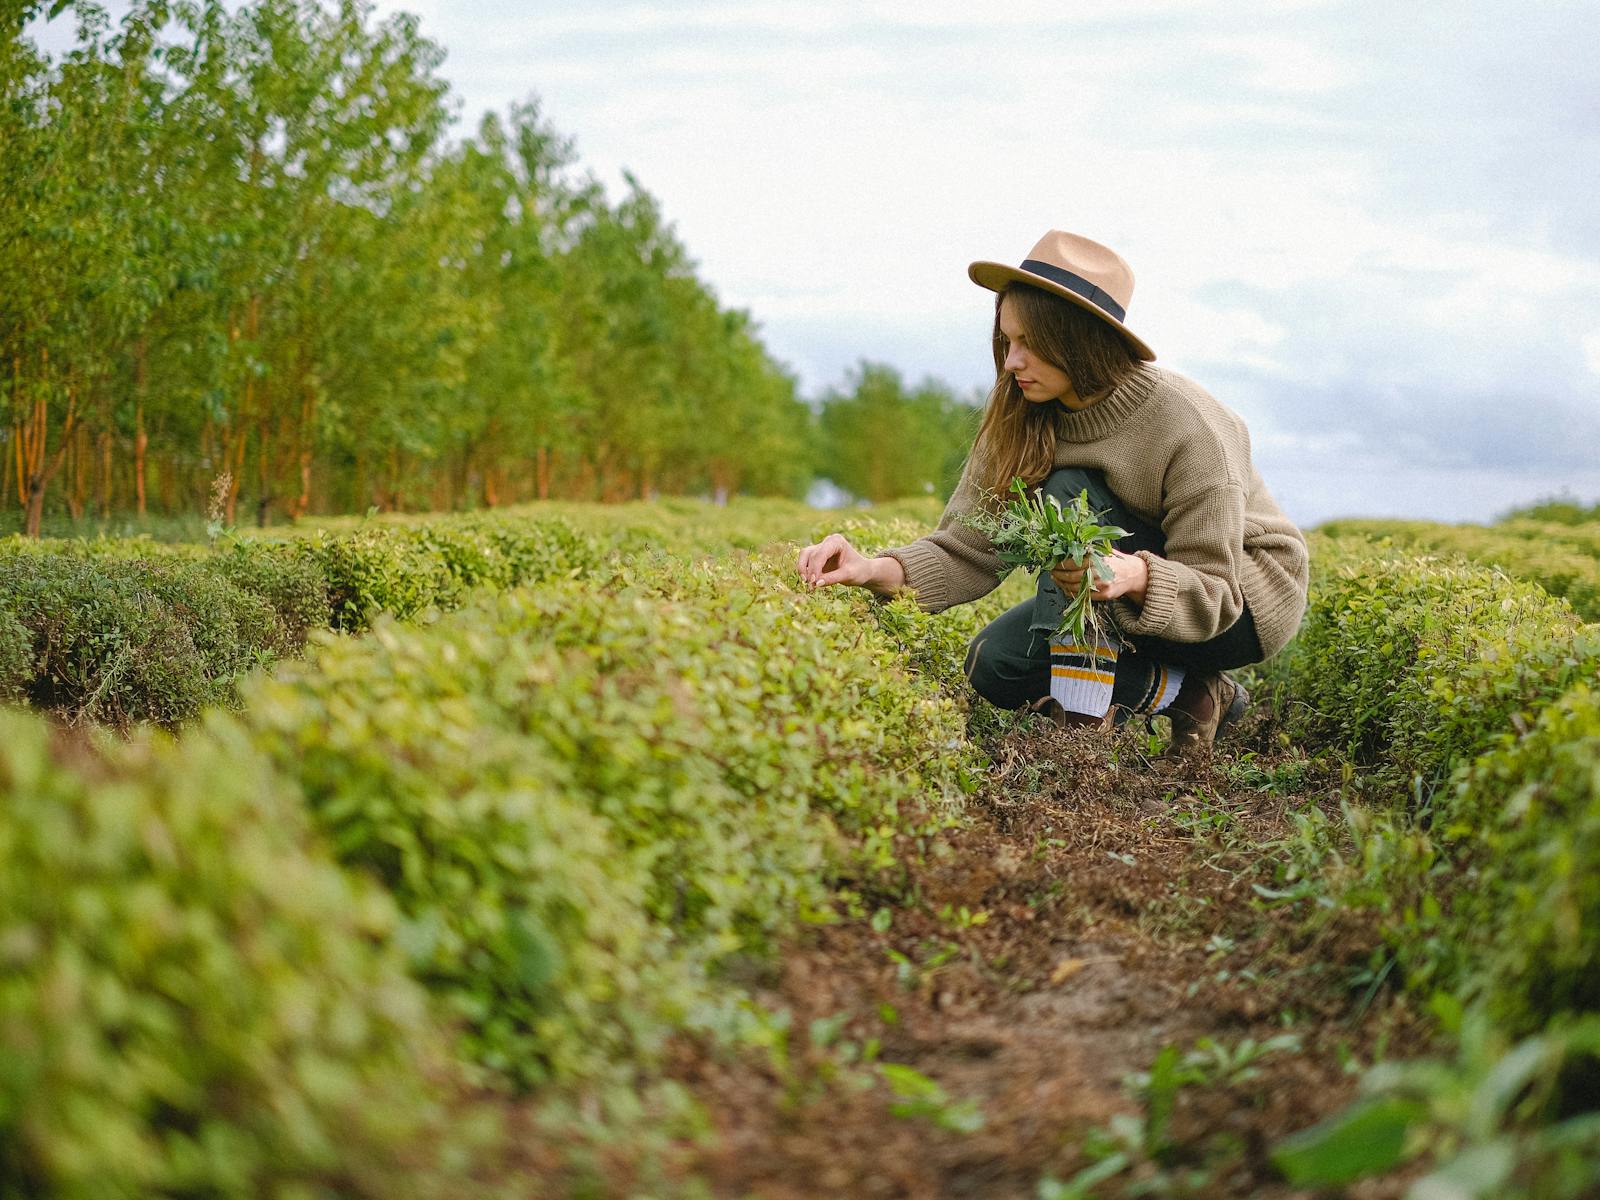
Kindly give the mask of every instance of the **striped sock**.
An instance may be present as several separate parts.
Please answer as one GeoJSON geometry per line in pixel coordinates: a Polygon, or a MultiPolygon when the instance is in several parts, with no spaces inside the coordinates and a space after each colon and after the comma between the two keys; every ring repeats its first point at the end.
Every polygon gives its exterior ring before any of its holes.
{"type": "Polygon", "coordinates": [[[1143,693],[1132,707],[1133,712],[1147,715],[1157,713],[1172,703],[1176,698],[1184,680],[1186,670],[1179,666],[1153,662],[1150,666],[1149,676],[1143,693]]]}
{"type": "Polygon", "coordinates": [[[1093,643],[1081,643],[1074,641],[1052,642],[1050,648],[1051,675],[1050,694],[1066,711],[1102,717],[1110,708],[1120,643],[1110,631],[1102,631],[1093,643]]]}

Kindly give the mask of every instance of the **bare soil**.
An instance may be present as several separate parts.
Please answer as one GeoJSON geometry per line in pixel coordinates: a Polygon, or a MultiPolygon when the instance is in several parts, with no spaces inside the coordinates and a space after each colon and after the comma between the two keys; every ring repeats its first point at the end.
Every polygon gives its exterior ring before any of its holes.
{"type": "MultiPolygon", "coordinates": [[[[681,1047],[674,1074],[709,1111],[716,1136],[680,1149],[674,1174],[706,1180],[715,1197],[1034,1198],[1045,1175],[1065,1181],[1099,1159],[1120,1113],[1129,1165],[1089,1194],[1279,1198],[1303,1195],[1281,1182],[1268,1157],[1274,1142],[1350,1102],[1361,1070],[1390,1043],[1418,1051],[1424,1025],[1393,992],[1364,983],[1377,934],[1351,916],[1274,896],[1271,845],[1292,833],[1294,813],[1337,802],[1337,781],[1314,779],[1305,762],[1267,743],[1271,731],[1247,726],[1209,763],[1171,775],[1149,760],[1143,733],[1092,734],[1037,724],[1010,732],[992,748],[994,769],[971,805],[971,826],[925,846],[907,845],[914,901],[889,907],[887,928],[869,896],[859,917],[803,931],[755,989],[764,1004],[793,1015],[788,1060],[681,1047]],[[1167,1046],[1200,1056],[1199,1077],[1178,1088],[1166,1108],[1135,1080],[1167,1046]],[[943,1089],[945,1100],[909,1114],[876,1069],[860,1060],[876,1051],[876,1061],[909,1065],[943,1089]],[[983,1127],[968,1133],[950,1127],[960,1101],[976,1102],[983,1127]],[[1252,1057],[1250,1048],[1287,1034],[1299,1043],[1252,1057]]],[[[1394,1179],[1347,1193],[1372,1200],[1402,1193],[1394,1179]]]]}

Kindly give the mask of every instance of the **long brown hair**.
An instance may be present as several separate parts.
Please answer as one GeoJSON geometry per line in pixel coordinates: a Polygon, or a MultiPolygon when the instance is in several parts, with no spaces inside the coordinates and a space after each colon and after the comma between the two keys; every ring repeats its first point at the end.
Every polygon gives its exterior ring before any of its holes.
{"type": "Polygon", "coordinates": [[[1039,288],[1013,282],[996,295],[992,340],[996,377],[974,445],[975,484],[988,493],[1002,496],[1014,477],[1021,477],[1029,488],[1039,484],[1052,472],[1061,409],[1057,403],[1036,403],[1025,399],[1012,374],[1003,368],[1009,347],[1000,325],[1000,307],[1008,295],[1032,352],[1066,374],[1077,396],[1090,400],[1111,389],[1136,370],[1139,360],[1131,346],[1111,324],[1075,304],[1039,288]]]}

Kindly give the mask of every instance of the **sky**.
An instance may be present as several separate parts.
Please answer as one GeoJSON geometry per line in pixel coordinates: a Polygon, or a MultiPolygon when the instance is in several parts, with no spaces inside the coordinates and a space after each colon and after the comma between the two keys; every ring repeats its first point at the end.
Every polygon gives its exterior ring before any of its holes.
{"type": "Polygon", "coordinates": [[[1600,3],[1439,0],[1428,5],[1307,0],[1125,0],[1113,6],[1019,0],[987,7],[960,0],[747,0],[731,3],[408,0],[376,7],[418,13],[423,32],[443,45],[463,131],[513,101],[537,98],[552,125],[575,140],[581,162],[619,196],[626,168],[655,196],[722,302],[751,311],[768,346],[815,396],[865,358],[976,393],[992,382],[992,296],[966,279],[972,259],[1020,262],[1046,229],[1068,229],[1110,245],[1131,263],[1137,282],[1126,320],[1166,365],[1196,380],[1248,421],[1257,466],[1286,511],[1305,524],[1344,514],[1486,521],[1516,504],[1559,494],[1600,501],[1600,71],[1600,3]]]}

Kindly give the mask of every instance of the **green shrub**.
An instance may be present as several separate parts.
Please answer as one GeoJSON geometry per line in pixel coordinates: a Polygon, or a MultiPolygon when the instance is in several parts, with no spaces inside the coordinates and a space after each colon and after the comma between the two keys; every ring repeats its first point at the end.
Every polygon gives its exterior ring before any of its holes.
{"type": "Polygon", "coordinates": [[[9,596],[0,595],[0,704],[15,702],[24,699],[26,686],[33,673],[33,646],[30,632],[9,606],[13,602],[9,596]]]}
{"type": "Polygon", "coordinates": [[[269,600],[237,586],[208,562],[178,558],[150,560],[40,554],[0,556],[0,589],[11,615],[27,631],[27,664],[11,676],[29,701],[73,721],[92,720],[120,726],[144,720],[170,726],[193,715],[202,705],[229,702],[243,673],[293,648],[292,638],[269,600]]]}
{"type": "Polygon", "coordinates": [[[249,689],[240,719],[281,770],[294,775],[341,860],[368,872],[393,893],[405,915],[401,938],[415,975],[442,996],[449,1011],[463,1023],[465,1056],[524,1084],[604,1078],[619,1063],[647,1061],[693,995],[689,972],[668,965],[665,934],[646,920],[643,871],[612,841],[609,823],[571,793],[572,763],[551,757],[538,742],[511,732],[511,712],[544,657],[533,644],[497,637],[481,614],[469,611],[432,628],[408,629],[382,620],[369,639],[323,641],[309,662],[292,664],[249,689]]]}
{"type": "MultiPolygon", "coordinates": [[[[1411,986],[1490,993],[1518,1033],[1534,1031],[1551,1013],[1591,1010],[1598,996],[1579,981],[1595,967],[1597,898],[1587,890],[1597,858],[1592,780],[1584,781],[1586,682],[1600,674],[1600,628],[1579,623],[1564,602],[1488,568],[1402,556],[1370,543],[1338,538],[1318,554],[1308,617],[1296,642],[1266,666],[1286,730],[1316,745],[1333,745],[1360,768],[1368,805],[1351,810],[1342,840],[1331,829],[1307,830],[1329,889],[1345,906],[1372,909],[1393,959],[1411,986]]],[[[1285,867],[1291,877],[1319,869],[1314,863],[1285,867]]]]}
{"type": "Polygon", "coordinates": [[[274,610],[267,600],[239,587],[215,570],[210,562],[189,563],[129,563],[125,569],[140,574],[142,582],[187,633],[199,657],[201,673],[208,686],[207,704],[230,698],[239,679],[252,668],[270,661],[291,648],[274,610]]]}
{"type": "Polygon", "coordinates": [[[1517,581],[1491,570],[1344,544],[1333,553],[1318,555],[1308,612],[1298,637],[1262,672],[1279,695],[1287,730],[1305,740],[1341,745],[1356,763],[1374,768],[1376,779],[1396,790],[1430,794],[1456,767],[1469,761],[1517,722],[1531,722],[1542,707],[1577,679],[1592,676],[1600,659],[1600,639],[1586,632],[1567,606],[1533,584],[1517,581]]]}
{"type": "Polygon", "coordinates": [[[297,801],[234,730],[198,730],[180,745],[149,737],[92,754],[87,747],[54,742],[43,721],[21,713],[0,714],[0,1106],[0,1194],[75,1197],[314,1197],[426,1195],[446,1164],[436,1096],[449,1095],[449,1081],[422,995],[384,944],[393,935],[392,907],[385,897],[341,874],[312,840],[297,801]]]}
{"type": "Polygon", "coordinates": [[[1536,583],[1551,595],[1565,598],[1585,620],[1600,620],[1600,529],[1543,522],[1519,521],[1490,527],[1411,521],[1361,520],[1329,521],[1320,531],[1332,539],[1362,539],[1379,546],[1435,554],[1499,569],[1510,576],[1536,583]]]}
{"type": "Polygon", "coordinates": [[[93,561],[65,556],[14,557],[0,559],[0,594],[7,594],[12,611],[30,635],[33,658],[24,691],[33,705],[60,712],[75,720],[87,719],[120,725],[146,720],[169,724],[189,716],[217,694],[206,676],[203,658],[190,633],[152,588],[152,571],[138,563],[93,561]]]}
{"type": "Polygon", "coordinates": [[[1512,510],[1499,524],[1508,523],[1520,519],[1571,526],[1590,525],[1600,526],[1600,502],[1586,508],[1574,499],[1557,498],[1545,501],[1524,508],[1512,510]]]}
{"type": "Polygon", "coordinates": [[[384,881],[405,913],[415,969],[467,1023],[466,1054],[523,1085],[601,1077],[621,1063],[648,1062],[666,1034],[682,1026],[707,970],[735,954],[763,951],[774,934],[829,902],[828,882],[842,874],[885,879],[896,865],[895,836],[948,822],[977,769],[955,706],[932,682],[907,674],[894,645],[873,626],[863,595],[798,593],[787,553],[774,560],[692,562],[646,554],[590,579],[555,579],[413,627],[382,620],[368,639],[324,641],[310,659],[253,684],[240,717],[282,770],[297,777],[339,857],[384,881]]]}
{"type": "MultiPolygon", "coordinates": [[[[379,611],[409,618],[428,608],[455,608],[477,587],[504,587],[585,571],[619,547],[641,545],[639,537],[590,536],[563,522],[472,518],[401,527],[374,526],[285,543],[226,538],[216,548],[162,546],[145,540],[44,543],[17,538],[0,543],[0,592],[29,635],[32,659],[20,677],[20,695],[73,721],[88,719],[120,725],[147,720],[169,726],[193,716],[204,704],[234,702],[237,681],[252,667],[298,653],[311,631],[331,626],[357,632],[379,611]]],[[[0,645],[14,645],[14,635],[0,634],[0,645]]]]}
{"type": "Polygon", "coordinates": [[[475,588],[516,586],[580,572],[597,564],[608,551],[604,539],[586,536],[557,518],[534,521],[476,516],[411,525],[369,525],[341,535],[319,532],[297,545],[319,567],[327,581],[333,626],[348,631],[363,629],[375,613],[386,612],[404,620],[429,607],[454,608],[475,588]]]}
{"type": "Polygon", "coordinates": [[[1464,776],[1446,814],[1444,834],[1463,859],[1475,866],[1475,878],[1460,891],[1452,917],[1455,936],[1467,946],[1487,944],[1479,978],[1497,1015],[1516,1035],[1533,1031],[1558,1013],[1600,1013],[1600,693],[1581,683],[1542,711],[1533,729],[1481,757],[1464,776]]]}
{"type": "Polygon", "coordinates": [[[329,628],[333,621],[327,580],[317,563],[299,545],[237,541],[223,546],[208,563],[209,567],[240,590],[264,599],[272,611],[273,628],[269,640],[276,656],[287,657],[300,652],[312,631],[329,628]]]}

